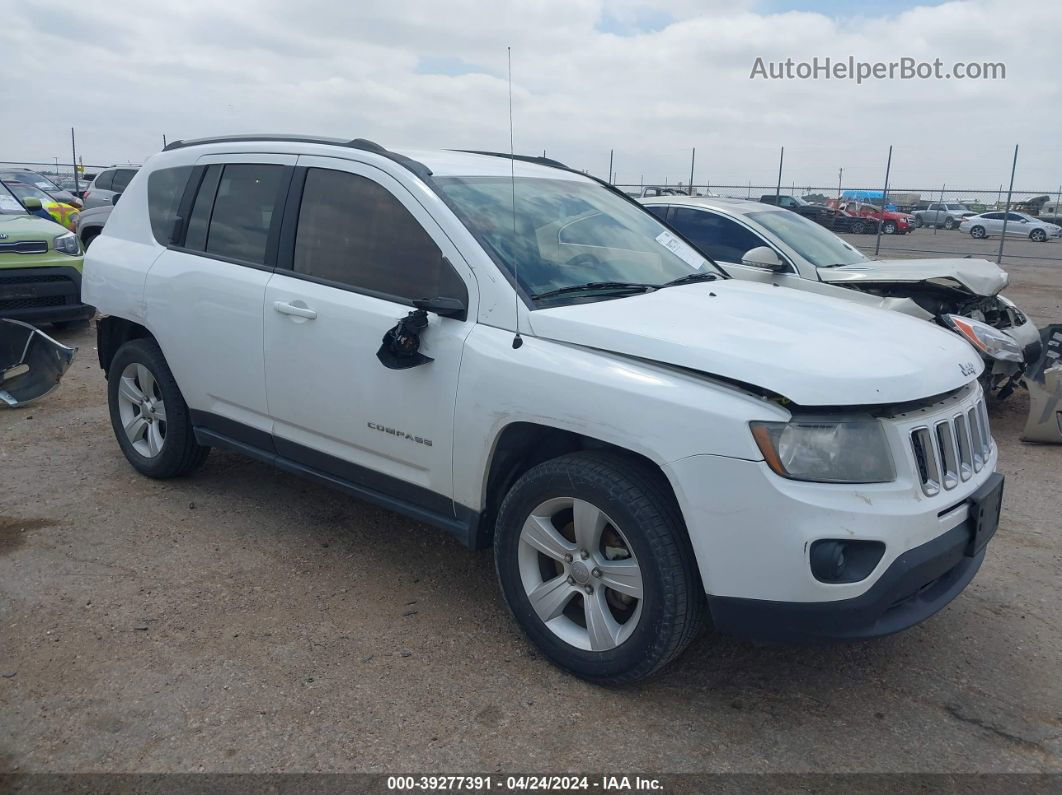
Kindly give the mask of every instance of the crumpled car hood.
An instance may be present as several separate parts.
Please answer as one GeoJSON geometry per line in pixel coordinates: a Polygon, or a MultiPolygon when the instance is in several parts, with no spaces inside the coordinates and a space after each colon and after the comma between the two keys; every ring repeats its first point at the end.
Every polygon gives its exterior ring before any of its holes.
{"type": "Polygon", "coordinates": [[[976,295],[991,296],[1000,292],[1008,283],[1008,274],[993,263],[983,259],[963,258],[942,258],[938,259],[912,259],[876,260],[834,268],[819,268],[817,272],[822,281],[837,284],[879,283],[884,282],[915,283],[931,279],[955,281],[976,295]]]}
{"type": "Polygon", "coordinates": [[[965,385],[984,369],[971,347],[956,335],[916,318],[804,292],[737,280],[670,288],[620,299],[532,311],[531,323],[535,336],[682,367],[766,389],[805,406],[869,405],[904,402],[938,395],[965,385]]]}

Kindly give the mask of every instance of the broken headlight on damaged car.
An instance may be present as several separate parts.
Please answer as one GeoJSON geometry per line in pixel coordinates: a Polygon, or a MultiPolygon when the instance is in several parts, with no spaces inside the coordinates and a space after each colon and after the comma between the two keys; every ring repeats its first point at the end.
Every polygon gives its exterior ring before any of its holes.
{"type": "Polygon", "coordinates": [[[947,314],[942,317],[950,328],[959,334],[984,355],[997,360],[1021,363],[1024,357],[1020,346],[1012,337],[985,323],[959,315],[947,314]]]}
{"type": "Polygon", "coordinates": [[[864,483],[887,482],[895,479],[895,469],[890,449],[880,422],[873,420],[835,421],[795,420],[788,422],[754,422],[750,424],[753,435],[766,462],[775,473],[790,479],[834,483],[864,483]]]}

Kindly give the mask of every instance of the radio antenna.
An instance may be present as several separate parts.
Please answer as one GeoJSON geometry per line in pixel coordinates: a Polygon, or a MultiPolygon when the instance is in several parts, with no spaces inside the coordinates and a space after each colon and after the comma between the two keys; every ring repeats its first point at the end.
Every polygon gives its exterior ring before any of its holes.
{"type": "Polygon", "coordinates": [[[514,277],[514,313],[515,335],[512,341],[512,348],[519,349],[523,343],[519,327],[519,256],[517,242],[517,224],[515,186],[515,159],[513,129],[511,63],[511,46],[507,46],[508,86],[510,149],[510,160],[512,203],[513,247],[514,259],[513,263],[514,277]]]}

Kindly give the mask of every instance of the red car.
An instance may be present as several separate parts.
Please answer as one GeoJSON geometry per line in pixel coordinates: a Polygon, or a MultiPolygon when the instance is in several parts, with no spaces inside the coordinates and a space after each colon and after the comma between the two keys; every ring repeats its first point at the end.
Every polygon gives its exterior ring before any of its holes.
{"type": "Polygon", "coordinates": [[[882,222],[882,234],[907,234],[914,228],[913,216],[900,212],[887,210],[883,212],[881,208],[875,205],[854,200],[829,200],[829,205],[848,214],[877,220],[882,222]]]}

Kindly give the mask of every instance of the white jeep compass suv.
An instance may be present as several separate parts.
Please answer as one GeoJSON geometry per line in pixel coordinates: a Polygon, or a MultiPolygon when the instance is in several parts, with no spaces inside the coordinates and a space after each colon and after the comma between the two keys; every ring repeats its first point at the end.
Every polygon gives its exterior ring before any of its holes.
{"type": "Polygon", "coordinates": [[[184,475],[202,464],[211,446],[238,451],[451,532],[471,548],[492,545],[504,597],[523,630],[557,665],[603,684],[649,676],[683,651],[709,614],[717,630],[779,641],[865,638],[903,630],[940,610],[971,582],[997,524],[1002,488],[978,377],[983,365],[957,336],[911,317],[766,284],[729,279],[644,208],[603,183],[546,159],[463,152],[393,152],[365,140],[246,136],[172,143],[136,174],[85,260],[85,299],[99,308],[98,346],[117,443],[136,470],[158,479],[184,475]]]}

